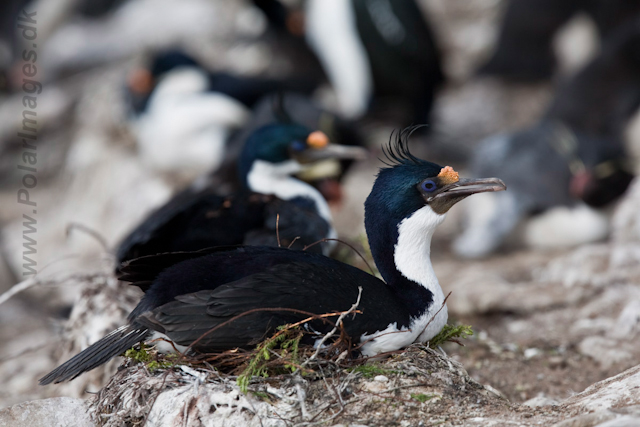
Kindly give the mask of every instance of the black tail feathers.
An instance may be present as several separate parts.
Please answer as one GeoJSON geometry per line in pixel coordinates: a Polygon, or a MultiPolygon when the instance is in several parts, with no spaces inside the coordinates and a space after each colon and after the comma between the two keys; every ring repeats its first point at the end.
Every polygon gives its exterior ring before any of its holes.
{"type": "Polygon", "coordinates": [[[59,383],[68,380],[72,380],[83,373],[91,370],[107,362],[114,357],[119,355],[136,344],[144,339],[148,333],[148,329],[141,327],[136,327],[129,325],[118,328],[53,370],[39,380],[40,385],[46,385],[52,383],[59,383]]]}

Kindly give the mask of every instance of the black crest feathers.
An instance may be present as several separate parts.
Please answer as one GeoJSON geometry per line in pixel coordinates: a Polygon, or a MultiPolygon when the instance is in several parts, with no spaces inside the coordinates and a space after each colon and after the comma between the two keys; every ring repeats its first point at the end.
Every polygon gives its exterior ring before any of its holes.
{"type": "Polygon", "coordinates": [[[387,147],[382,147],[383,154],[386,159],[379,159],[386,165],[390,167],[409,164],[422,165],[426,163],[425,161],[414,156],[409,150],[408,143],[411,136],[414,132],[425,125],[417,125],[398,130],[394,130],[391,134],[387,147]]]}

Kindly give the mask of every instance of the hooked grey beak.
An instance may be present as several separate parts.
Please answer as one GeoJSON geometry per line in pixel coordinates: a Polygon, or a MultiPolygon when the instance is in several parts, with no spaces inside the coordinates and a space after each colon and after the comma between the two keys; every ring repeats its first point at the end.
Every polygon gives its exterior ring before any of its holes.
{"type": "Polygon", "coordinates": [[[507,189],[505,183],[501,180],[497,178],[482,178],[478,179],[461,179],[454,183],[446,185],[440,191],[425,199],[436,213],[442,214],[446,213],[453,205],[467,197],[474,194],[486,192],[492,192],[503,191],[507,189]]]}
{"type": "Polygon", "coordinates": [[[436,198],[466,197],[473,194],[485,192],[492,192],[503,191],[507,189],[506,184],[498,178],[481,178],[477,179],[462,179],[446,186],[433,197],[436,198]]]}
{"type": "Polygon", "coordinates": [[[368,158],[368,151],[362,147],[333,144],[328,144],[324,147],[319,149],[308,149],[296,156],[301,163],[309,163],[327,159],[345,159],[362,160],[368,158]]]}

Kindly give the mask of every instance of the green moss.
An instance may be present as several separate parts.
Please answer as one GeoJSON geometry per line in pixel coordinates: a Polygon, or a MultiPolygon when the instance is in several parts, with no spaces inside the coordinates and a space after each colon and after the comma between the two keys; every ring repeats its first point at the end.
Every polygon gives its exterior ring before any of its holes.
{"type": "Polygon", "coordinates": [[[151,347],[143,343],[141,343],[138,348],[134,347],[126,351],[124,354],[125,357],[132,359],[136,362],[141,363],[148,363],[152,361],[153,357],[149,351],[151,347]]]}
{"type": "Polygon", "coordinates": [[[350,372],[360,373],[362,375],[366,378],[372,378],[378,375],[388,375],[392,374],[397,373],[397,371],[385,369],[378,365],[372,364],[365,364],[356,367],[346,369],[350,372]]]}
{"type": "Polygon", "coordinates": [[[284,367],[294,372],[299,365],[299,344],[303,334],[298,327],[292,328],[288,325],[281,325],[275,334],[258,345],[246,368],[237,378],[237,383],[243,393],[247,392],[248,386],[251,378],[255,376],[268,377],[270,373],[268,367],[268,363],[271,358],[271,352],[279,349],[279,355],[284,360],[284,367]]]}
{"type": "Polygon", "coordinates": [[[431,348],[435,348],[441,345],[447,341],[454,341],[458,339],[465,339],[469,336],[473,336],[473,331],[471,325],[454,325],[446,324],[440,332],[428,342],[431,348]]]}
{"type": "Polygon", "coordinates": [[[128,350],[124,354],[124,356],[133,360],[138,363],[143,363],[151,373],[158,369],[166,369],[176,365],[180,356],[179,354],[158,355],[152,348],[154,347],[141,343],[138,349],[135,347],[128,350]]]}
{"type": "Polygon", "coordinates": [[[416,400],[420,402],[421,403],[423,403],[435,397],[435,395],[421,394],[423,393],[418,394],[414,393],[411,393],[411,398],[416,400]]]}

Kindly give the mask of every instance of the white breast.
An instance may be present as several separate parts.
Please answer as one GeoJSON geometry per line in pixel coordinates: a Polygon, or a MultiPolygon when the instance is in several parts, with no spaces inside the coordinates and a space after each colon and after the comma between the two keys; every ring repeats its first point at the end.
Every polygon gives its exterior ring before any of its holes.
{"type": "Polygon", "coordinates": [[[146,342],[154,345],[159,353],[165,354],[176,353],[176,349],[183,354],[187,350],[188,346],[184,346],[174,343],[168,336],[157,331],[153,331],[148,339],[145,340],[146,342]]]}
{"type": "Polygon", "coordinates": [[[260,160],[253,162],[252,168],[248,175],[248,185],[251,190],[263,194],[274,195],[283,200],[289,200],[299,197],[305,197],[314,201],[318,210],[319,215],[331,225],[332,221],[330,209],[325,199],[315,188],[301,180],[292,177],[292,175],[300,171],[302,167],[299,163],[293,160],[276,164],[260,160]]]}
{"type": "Polygon", "coordinates": [[[428,289],[433,294],[433,304],[420,316],[412,319],[408,328],[404,327],[399,330],[396,322],[389,324],[385,330],[361,335],[361,342],[368,341],[362,348],[362,353],[366,356],[371,356],[405,347],[415,342],[424,342],[434,337],[447,322],[448,314],[446,305],[444,306],[444,295],[437,279],[430,260],[430,247],[433,234],[438,225],[444,220],[445,216],[436,213],[427,205],[402,221],[398,226],[398,240],[394,250],[394,261],[399,272],[408,279],[428,289]]]}
{"type": "Polygon", "coordinates": [[[373,88],[371,72],[367,54],[357,31],[354,12],[349,1],[341,0],[308,0],[306,8],[306,34],[307,40],[319,58],[336,92],[342,113],[349,118],[360,117],[366,110],[373,88]]]}
{"type": "MultiPolygon", "coordinates": [[[[327,237],[334,240],[338,235],[333,227],[331,211],[324,197],[313,187],[305,182],[291,176],[301,170],[302,166],[297,162],[293,160],[276,164],[271,163],[257,159],[253,164],[247,178],[249,188],[253,191],[263,194],[274,195],[283,200],[290,200],[299,197],[305,197],[314,201],[319,215],[329,224],[329,233],[327,237]]],[[[322,244],[323,254],[328,255],[332,251],[336,244],[335,240],[322,244]]]]}
{"type": "Polygon", "coordinates": [[[242,125],[249,117],[248,110],[237,100],[222,94],[204,91],[206,87],[203,73],[192,69],[185,69],[162,80],[149,101],[147,112],[139,118],[136,128],[140,153],[145,164],[158,171],[176,173],[190,179],[216,168],[221,161],[229,131],[242,125]]]}

